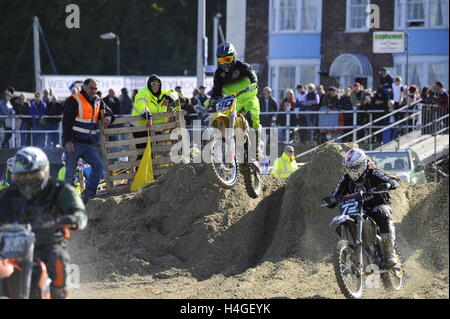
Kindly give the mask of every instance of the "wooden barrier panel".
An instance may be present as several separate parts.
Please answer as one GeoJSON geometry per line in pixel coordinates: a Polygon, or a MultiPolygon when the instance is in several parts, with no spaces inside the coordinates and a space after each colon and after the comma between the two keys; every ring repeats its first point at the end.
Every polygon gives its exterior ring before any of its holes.
{"type": "MultiPolygon", "coordinates": [[[[175,111],[173,112],[161,113],[153,114],[153,120],[158,119],[167,119],[167,122],[154,124],[149,131],[145,126],[134,123],[144,119],[140,116],[123,115],[115,118],[114,124],[109,127],[100,126],[100,137],[102,156],[104,163],[106,188],[108,193],[122,191],[131,185],[140,163],[139,157],[144,153],[145,148],[137,149],[136,144],[146,144],[149,135],[152,147],[152,162],[155,179],[167,172],[174,163],[171,161],[170,152],[173,145],[182,138],[178,136],[176,140],[170,140],[171,133],[174,129],[185,128],[184,111],[175,111]],[[141,135],[135,138],[133,133],[141,135]],[[115,187],[114,184],[120,184],[115,187]],[[122,184],[129,184],[125,186],[122,184]]],[[[189,141],[183,141],[183,147],[189,147],[189,141]]]]}

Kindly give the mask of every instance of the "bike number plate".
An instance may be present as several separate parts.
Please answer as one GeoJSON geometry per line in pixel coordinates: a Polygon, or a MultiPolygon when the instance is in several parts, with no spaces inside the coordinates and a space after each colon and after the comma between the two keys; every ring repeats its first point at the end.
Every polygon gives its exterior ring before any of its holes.
{"type": "Polygon", "coordinates": [[[360,208],[360,202],[359,200],[355,198],[344,200],[340,206],[340,213],[343,215],[347,215],[349,216],[354,215],[358,213],[360,208]]]}
{"type": "Polygon", "coordinates": [[[233,97],[229,98],[226,98],[221,101],[217,104],[217,110],[218,112],[222,112],[227,110],[230,109],[233,104],[235,98],[233,97]]]}
{"type": "Polygon", "coordinates": [[[29,247],[33,240],[25,233],[2,233],[0,236],[0,255],[9,257],[13,257],[22,255],[28,251],[29,247]]]}

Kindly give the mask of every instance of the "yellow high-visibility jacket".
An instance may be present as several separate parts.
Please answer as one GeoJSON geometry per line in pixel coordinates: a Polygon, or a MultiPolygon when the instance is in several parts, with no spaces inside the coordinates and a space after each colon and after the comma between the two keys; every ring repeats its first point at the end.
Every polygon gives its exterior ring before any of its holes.
{"type": "Polygon", "coordinates": [[[276,159],[271,169],[273,171],[271,171],[273,175],[278,177],[287,178],[295,171],[299,168],[294,156],[290,157],[285,153],[283,153],[282,156],[276,159]]]}
{"type": "MultiPolygon", "coordinates": [[[[147,86],[140,90],[135,97],[134,104],[132,110],[132,115],[135,116],[145,114],[147,110],[150,114],[161,113],[167,112],[167,106],[162,104],[165,98],[169,95],[176,102],[179,98],[178,93],[173,90],[162,90],[159,96],[157,97],[151,93],[147,86]]],[[[168,118],[159,119],[153,120],[154,125],[155,124],[167,122],[170,119],[168,118]]],[[[135,124],[140,125],[145,125],[147,120],[143,120],[134,122],[135,124]]],[[[176,103],[177,106],[173,109],[177,111],[182,109],[178,104],[180,103],[176,103]]]]}

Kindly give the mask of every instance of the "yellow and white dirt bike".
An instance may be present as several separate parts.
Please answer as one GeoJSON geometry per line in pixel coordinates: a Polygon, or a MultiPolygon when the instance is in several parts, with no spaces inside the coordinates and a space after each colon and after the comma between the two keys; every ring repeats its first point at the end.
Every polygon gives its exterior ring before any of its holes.
{"type": "Polygon", "coordinates": [[[263,182],[259,166],[252,158],[251,146],[255,151],[258,146],[256,139],[251,140],[249,132],[249,124],[244,115],[237,112],[237,97],[242,94],[250,91],[252,89],[247,89],[235,94],[223,97],[211,105],[217,110],[206,119],[209,121],[209,129],[212,135],[208,146],[210,154],[209,173],[213,181],[219,186],[226,189],[231,189],[235,184],[238,178],[240,171],[243,176],[247,193],[251,198],[256,198],[261,194],[263,186],[263,182]]]}

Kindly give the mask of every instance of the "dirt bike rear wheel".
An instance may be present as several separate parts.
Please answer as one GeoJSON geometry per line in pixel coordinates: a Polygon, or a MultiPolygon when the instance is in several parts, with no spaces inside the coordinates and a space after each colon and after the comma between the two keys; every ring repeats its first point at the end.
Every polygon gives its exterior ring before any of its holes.
{"type": "Polygon", "coordinates": [[[349,299],[362,299],[365,292],[365,274],[361,269],[357,269],[356,264],[357,254],[354,247],[350,245],[349,241],[345,240],[340,240],[337,244],[333,260],[333,264],[338,285],[345,297],[349,299]],[[355,283],[350,285],[349,279],[355,283]]]}
{"type": "Polygon", "coordinates": [[[401,265],[400,269],[396,268],[392,268],[388,270],[388,272],[380,274],[381,279],[384,287],[386,291],[399,291],[404,288],[406,280],[406,274],[405,270],[404,261],[399,251],[397,246],[395,246],[395,250],[401,265]]]}
{"type": "Polygon", "coordinates": [[[226,164],[224,160],[224,155],[221,155],[220,161],[217,161],[218,159],[215,152],[220,151],[223,154],[225,154],[225,143],[223,142],[221,143],[222,147],[220,150],[218,149],[218,145],[221,141],[217,139],[212,141],[210,158],[211,162],[208,166],[208,171],[212,181],[220,187],[226,189],[231,189],[235,184],[238,178],[239,169],[237,163],[236,158],[234,158],[232,163],[226,164]]]}
{"type": "Polygon", "coordinates": [[[245,187],[248,195],[252,198],[258,198],[262,192],[263,184],[262,176],[259,173],[254,165],[255,164],[242,164],[240,167],[242,175],[243,175],[245,187]]]}

